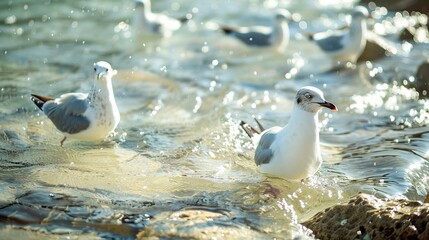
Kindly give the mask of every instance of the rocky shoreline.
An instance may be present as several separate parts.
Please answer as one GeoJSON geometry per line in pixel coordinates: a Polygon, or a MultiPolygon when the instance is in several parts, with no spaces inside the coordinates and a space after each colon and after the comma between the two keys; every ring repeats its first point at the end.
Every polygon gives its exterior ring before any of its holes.
{"type": "Polygon", "coordinates": [[[389,199],[383,200],[371,195],[361,193],[354,197],[347,203],[336,205],[316,214],[314,217],[302,223],[306,227],[312,230],[316,238],[321,239],[371,239],[375,240],[380,239],[429,239],[429,204],[418,201],[413,201],[402,199],[389,199]]]}

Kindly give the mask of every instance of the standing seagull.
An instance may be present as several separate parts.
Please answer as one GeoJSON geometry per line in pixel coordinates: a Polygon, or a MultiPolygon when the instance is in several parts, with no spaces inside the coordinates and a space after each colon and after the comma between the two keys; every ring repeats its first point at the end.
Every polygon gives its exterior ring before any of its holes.
{"type": "Polygon", "coordinates": [[[271,28],[261,26],[245,27],[234,27],[222,26],[220,27],[225,34],[232,36],[236,38],[245,44],[252,47],[272,47],[282,52],[288,44],[289,40],[289,33],[288,22],[291,18],[290,13],[286,10],[282,9],[277,11],[275,17],[274,26],[271,28]]]}
{"type": "Polygon", "coordinates": [[[103,60],[94,64],[95,77],[94,84],[89,94],[79,93],[70,93],[62,95],[58,98],[53,98],[32,94],[31,100],[35,103],[37,107],[43,111],[56,127],[60,131],[65,135],[61,142],[61,146],[68,137],[83,140],[103,140],[116,128],[120,120],[120,114],[115,99],[112,86],[112,81],[113,71],[111,65],[103,60]]]}
{"type": "Polygon", "coordinates": [[[366,45],[367,37],[366,39],[367,29],[366,20],[368,17],[368,10],[361,6],[359,6],[354,9],[350,26],[346,29],[342,30],[322,32],[314,34],[309,34],[309,39],[317,44],[321,50],[322,50],[331,57],[333,61],[341,63],[347,62],[356,63],[357,60],[362,53],[366,45]]]}
{"type": "Polygon", "coordinates": [[[188,20],[186,17],[180,20],[174,19],[162,14],[153,13],[151,10],[151,4],[150,0],[135,0],[134,30],[137,35],[147,37],[147,36],[156,37],[162,36],[163,37],[170,37],[174,31],[178,30],[181,26],[183,22],[188,20]]]}
{"type": "Polygon", "coordinates": [[[292,113],[288,124],[284,127],[274,127],[264,130],[260,123],[256,120],[261,131],[259,131],[242,121],[240,124],[246,133],[256,142],[260,138],[256,149],[254,159],[257,166],[258,164],[260,172],[288,179],[295,180],[304,179],[315,174],[318,170],[322,162],[320,151],[319,140],[318,113],[321,108],[325,107],[335,111],[337,110],[335,105],[325,100],[322,91],[314,87],[308,86],[302,88],[298,91],[295,99],[292,113]]]}

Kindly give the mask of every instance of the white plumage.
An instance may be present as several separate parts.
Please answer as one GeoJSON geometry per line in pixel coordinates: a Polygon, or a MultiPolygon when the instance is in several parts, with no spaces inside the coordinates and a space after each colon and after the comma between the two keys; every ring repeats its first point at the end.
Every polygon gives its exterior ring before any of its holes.
{"type": "Polygon", "coordinates": [[[79,93],[70,93],[62,95],[58,98],[52,98],[32,94],[31,100],[40,108],[53,123],[65,136],[61,142],[61,146],[67,137],[83,140],[88,140],[92,141],[105,139],[117,126],[120,120],[120,114],[115,99],[113,91],[112,82],[113,70],[108,62],[101,61],[94,64],[95,79],[94,84],[89,94],[79,93]]]}
{"type": "Polygon", "coordinates": [[[241,125],[248,135],[257,142],[257,147],[255,151],[255,162],[259,167],[260,172],[288,179],[295,180],[304,179],[315,174],[320,167],[322,160],[320,153],[318,118],[318,112],[323,106],[332,110],[337,110],[335,105],[325,100],[321,91],[314,87],[303,87],[297,93],[289,122],[285,127],[275,127],[263,130],[259,122],[257,123],[263,131],[261,132],[250,126],[246,123],[242,121],[241,125]]]}

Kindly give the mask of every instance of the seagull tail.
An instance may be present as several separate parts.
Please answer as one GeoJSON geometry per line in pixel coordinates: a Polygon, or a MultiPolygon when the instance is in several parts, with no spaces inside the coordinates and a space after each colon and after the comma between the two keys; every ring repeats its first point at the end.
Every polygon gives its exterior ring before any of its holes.
{"type": "Polygon", "coordinates": [[[189,13],[184,16],[177,19],[178,20],[182,23],[185,23],[192,19],[194,16],[192,13],[189,13]]]}
{"type": "Polygon", "coordinates": [[[259,119],[255,118],[254,119],[257,124],[259,129],[260,129],[260,133],[264,131],[265,131],[265,129],[262,125],[258,120],[259,119]]]}
{"type": "Polygon", "coordinates": [[[234,32],[235,31],[234,28],[226,26],[220,26],[220,29],[226,34],[230,34],[234,32]]]}
{"type": "Polygon", "coordinates": [[[305,34],[310,41],[313,41],[314,39],[314,34],[312,33],[305,33],[305,34]]]}
{"type": "Polygon", "coordinates": [[[36,106],[41,110],[42,110],[43,105],[48,101],[54,100],[53,98],[41,96],[33,94],[31,94],[31,99],[36,106]]]}
{"type": "Polygon", "coordinates": [[[251,126],[247,123],[243,121],[242,122],[241,120],[240,125],[246,133],[251,139],[256,135],[258,135],[262,132],[260,131],[259,131],[253,127],[251,126]]]}

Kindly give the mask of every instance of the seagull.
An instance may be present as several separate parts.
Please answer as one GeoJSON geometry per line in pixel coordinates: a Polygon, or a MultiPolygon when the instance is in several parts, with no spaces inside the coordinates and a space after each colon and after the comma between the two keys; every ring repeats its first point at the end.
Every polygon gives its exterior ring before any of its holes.
{"type": "Polygon", "coordinates": [[[326,108],[337,111],[337,107],[333,104],[325,100],[322,91],[314,87],[309,86],[301,88],[297,93],[289,122],[285,127],[276,126],[265,130],[256,118],[260,131],[246,123],[241,121],[240,125],[253,141],[256,148],[254,159],[256,164],[259,168],[260,172],[271,175],[291,180],[301,180],[313,175],[318,171],[322,162],[319,143],[318,113],[320,109],[326,108]]]}
{"type": "Polygon", "coordinates": [[[135,0],[135,6],[134,25],[136,33],[142,36],[149,37],[170,37],[173,33],[181,27],[182,23],[189,20],[189,18],[185,17],[179,20],[167,16],[162,14],[153,13],[151,10],[151,4],[150,0],[135,0]]]}
{"type": "Polygon", "coordinates": [[[43,111],[46,116],[51,120],[58,130],[64,134],[64,138],[60,142],[62,147],[67,137],[83,140],[93,141],[105,139],[117,126],[120,120],[120,114],[115,99],[112,86],[112,77],[114,73],[110,64],[104,61],[100,61],[94,64],[95,77],[94,84],[89,94],[81,93],[69,93],[62,95],[58,98],[54,98],[31,94],[31,99],[38,108],[43,111]]]}
{"type": "Polygon", "coordinates": [[[245,44],[252,47],[272,47],[282,52],[288,44],[289,40],[289,33],[288,22],[291,18],[291,14],[285,9],[281,9],[276,12],[275,17],[274,26],[271,28],[262,26],[242,27],[237,27],[221,26],[220,29],[226,34],[232,36],[236,38],[245,44]]]}
{"type": "Polygon", "coordinates": [[[317,44],[320,49],[330,56],[332,60],[338,63],[348,62],[355,63],[364,50],[367,41],[366,37],[367,29],[366,20],[369,16],[368,11],[365,7],[359,6],[354,9],[350,26],[343,30],[329,31],[312,34],[308,34],[309,39],[317,44]]]}

